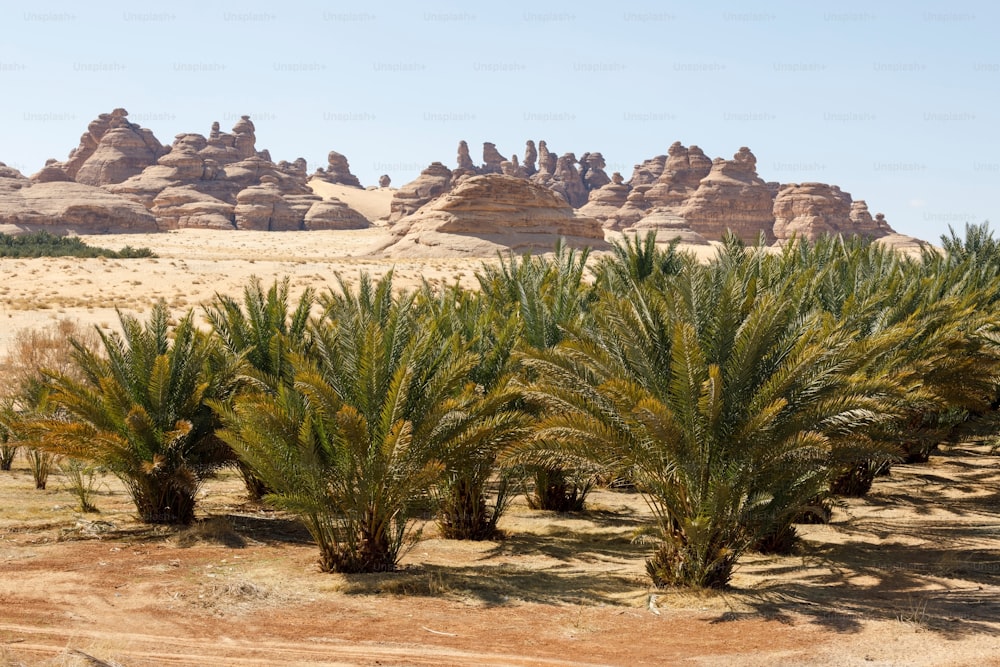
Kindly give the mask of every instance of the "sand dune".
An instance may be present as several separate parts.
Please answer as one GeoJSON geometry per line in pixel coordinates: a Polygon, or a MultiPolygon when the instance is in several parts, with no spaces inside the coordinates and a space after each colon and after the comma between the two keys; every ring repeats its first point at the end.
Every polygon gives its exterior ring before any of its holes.
{"type": "Polygon", "coordinates": [[[395,188],[379,188],[363,189],[337,184],[328,183],[319,179],[312,179],[308,184],[315,194],[326,199],[336,198],[350,206],[366,217],[374,224],[389,216],[392,197],[396,190],[395,188]]]}

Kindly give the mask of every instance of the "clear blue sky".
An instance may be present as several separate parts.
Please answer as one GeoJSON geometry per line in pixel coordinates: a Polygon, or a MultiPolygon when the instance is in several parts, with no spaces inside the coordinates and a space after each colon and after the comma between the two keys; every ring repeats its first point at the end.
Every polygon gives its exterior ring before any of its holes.
{"type": "Polygon", "coordinates": [[[505,2],[489,3],[179,1],[170,3],[39,2],[2,3],[0,24],[0,160],[31,174],[50,157],[64,159],[92,118],[119,105],[166,144],[179,132],[207,132],[215,119],[227,130],[243,112],[255,119],[259,148],[269,148],[274,160],[305,157],[312,171],[331,149],[344,153],[364,185],[389,172],[395,186],[409,181],[432,160],[453,166],[457,141],[467,139],[477,162],[482,141],[494,141],[503,155],[522,155],[525,139],[544,139],[556,153],[602,151],[610,169],[630,175],[633,164],[664,152],[674,140],[701,146],[710,157],[730,157],[742,145],[752,147],[763,179],[784,182],[823,181],[837,184],[885,215],[896,230],[934,241],[948,228],[989,219],[997,226],[1000,176],[1000,11],[996,2],[710,2],[505,2]]]}

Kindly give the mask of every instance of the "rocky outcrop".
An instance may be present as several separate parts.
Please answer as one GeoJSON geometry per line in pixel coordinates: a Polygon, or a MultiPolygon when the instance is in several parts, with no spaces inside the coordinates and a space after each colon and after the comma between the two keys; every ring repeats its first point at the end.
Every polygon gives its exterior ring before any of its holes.
{"type": "Polygon", "coordinates": [[[587,190],[592,191],[600,188],[610,183],[611,180],[604,170],[606,163],[601,152],[583,153],[583,155],[580,159],[581,168],[581,176],[587,190]]]}
{"type": "Polygon", "coordinates": [[[272,231],[290,231],[302,229],[303,216],[292,207],[284,198],[276,178],[269,176],[263,176],[260,184],[243,189],[237,196],[237,203],[234,209],[235,228],[243,230],[272,231]]]}
{"type": "Polygon", "coordinates": [[[632,177],[629,182],[633,189],[640,186],[651,186],[655,184],[663,172],[668,156],[664,155],[660,155],[653,158],[646,160],[642,163],[634,166],[632,177]]]}
{"type": "MultiPolygon", "coordinates": [[[[855,202],[837,187],[820,183],[787,184],[763,181],[756,172],[756,158],[748,148],[741,148],[731,160],[710,160],[698,146],[674,142],[666,152],[636,165],[628,182],[617,173],[609,177],[602,152],[556,155],[543,140],[526,142],[522,163],[515,154],[508,161],[492,142],[483,142],[483,164],[474,164],[466,140],[458,144],[456,169],[434,162],[400,190],[382,192],[380,213],[367,219],[398,222],[482,175],[500,175],[544,188],[575,210],[613,230],[659,229],[690,232],[715,241],[729,228],[746,241],[754,241],[762,231],[768,240],[839,232],[878,236],[893,232],[882,218],[872,217],[863,201],[855,202]]],[[[150,131],[129,122],[124,108],[95,118],[66,162],[49,161],[31,180],[36,184],[89,183],[142,204],[160,219],[160,226],[169,229],[186,226],[247,229],[340,228],[361,224],[356,211],[344,211],[345,202],[360,206],[349,190],[362,188],[343,154],[331,150],[326,166],[315,171],[313,183],[335,186],[340,190],[317,190],[329,199],[323,206],[310,187],[304,158],[274,163],[266,150],[257,150],[255,127],[249,116],[242,116],[227,133],[215,121],[208,135],[179,133],[169,147],[162,147],[150,131]]],[[[386,174],[379,178],[379,190],[388,188],[391,180],[386,174]]]]}
{"type": "Polygon", "coordinates": [[[549,187],[559,194],[574,208],[578,208],[584,205],[588,199],[588,192],[582,176],[576,167],[576,156],[572,153],[567,153],[558,158],[553,176],[554,181],[549,187]]]}
{"type": "Polygon", "coordinates": [[[644,194],[646,200],[653,206],[677,206],[682,204],[697,190],[702,179],[708,176],[711,170],[712,162],[698,146],[685,147],[678,141],[670,146],[667,157],[659,177],[644,194]]]}
{"type": "Polygon", "coordinates": [[[338,199],[328,199],[313,203],[304,216],[304,230],[339,230],[364,229],[371,226],[370,221],[360,213],[338,199]]]}
{"type": "Polygon", "coordinates": [[[823,234],[858,234],[871,237],[880,237],[893,232],[883,220],[880,225],[872,218],[864,201],[853,202],[850,194],[842,191],[839,187],[821,183],[784,184],[775,198],[773,209],[775,220],[773,230],[777,240],[783,241],[796,237],[812,240],[823,234]]]}
{"type": "Polygon", "coordinates": [[[556,169],[557,159],[555,155],[549,151],[545,140],[540,140],[538,146],[538,162],[539,160],[538,172],[539,176],[544,174],[553,175],[556,169]]]}
{"type": "Polygon", "coordinates": [[[422,171],[420,175],[413,181],[405,185],[395,192],[391,204],[389,221],[394,222],[415,212],[423,206],[450,189],[452,178],[452,171],[440,162],[434,162],[422,171]]]}
{"type": "Polygon", "coordinates": [[[502,163],[507,161],[507,158],[500,154],[495,145],[490,142],[484,142],[483,147],[483,164],[479,171],[480,174],[502,173],[502,163]]]}
{"type": "Polygon", "coordinates": [[[633,233],[643,236],[651,231],[656,231],[657,242],[666,243],[676,240],[683,244],[696,245],[709,245],[708,240],[702,235],[692,229],[686,219],[677,213],[676,209],[672,207],[661,207],[653,209],[631,226],[623,230],[627,233],[633,233]]]}
{"type": "Polygon", "coordinates": [[[498,248],[531,251],[550,251],[558,238],[564,238],[570,245],[604,247],[603,229],[598,221],[579,215],[560,197],[548,189],[522,178],[499,175],[485,175],[468,178],[452,191],[397,222],[391,230],[398,240],[385,251],[395,255],[431,255],[445,251],[490,255],[498,248]]]}
{"type": "Polygon", "coordinates": [[[128,121],[126,110],[121,108],[102,114],[89,124],[87,132],[82,135],[79,146],[71,152],[66,162],[49,161],[43,169],[32,178],[37,182],[73,181],[87,185],[98,186],[119,183],[139,173],[156,162],[166,151],[150,130],[128,121]]]}
{"type": "Polygon", "coordinates": [[[620,173],[615,172],[610,182],[598,189],[592,189],[589,193],[588,202],[578,210],[580,214],[597,219],[603,224],[606,229],[619,229],[619,213],[626,204],[630,193],[630,187],[624,183],[620,173]]]}
{"type": "Polygon", "coordinates": [[[0,184],[11,189],[20,188],[31,184],[29,179],[24,176],[18,169],[8,166],[4,163],[0,161],[0,184]]]}
{"type": "Polygon", "coordinates": [[[155,217],[140,204],[108,193],[100,188],[73,182],[53,182],[33,183],[19,172],[0,164],[0,231],[16,233],[46,230],[55,233],[74,231],[93,234],[104,233],[155,232],[158,228],[155,217]]]}
{"type": "Polygon", "coordinates": [[[461,140],[458,147],[457,154],[457,171],[468,173],[476,173],[477,169],[470,156],[469,148],[467,143],[465,140],[461,140]]]}
{"type": "Polygon", "coordinates": [[[386,188],[390,187],[391,179],[388,174],[384,174],[379,177],[378,183],[380,188],[386,188]]]}
{"type": "Polygon", "coordinates": [[[698,188],[679,210],[691,229],[709,239],[721,239],[728,229],[747,242],[756,242],[759,234],[763,232],[766,242],[774,242],[773,227],[774,223],[773,202],[767,185],[757,174],[755,157],[749,148],[741,147],[732,160],[715,159],[709,173],[700,183],[698,188]]]}
{"type": "Polygon", "coordinates": [[[234,216],[234,205],[201,192],[190,186],[173,186],[160,191],[154,199],[150,212],[155,215],[160,227],[164,229],[198,228],[211,229],[235,229],[234,216]]]}
{"type": "Polygon", "coordinates": [[[328,152],[328,164],[326,168],[319,168],[314,176],[330,183],[347,185],[354,187],[362,187],[358,178],[351,173],[347,158],[343,155],[335,151],[328,152]]]}
{"type": "Polygon", "coordinates": [[[536,163],[538,156],[534,141],[530,140],[527,140],[524,153],[523,167],[527,176],[531,177],[537,172],[536,163]]]}
{"type": "MultiPolygon", "coordinates": [[[[212,124],[206,147],[200,151],[204,158],[213,160],[220,165],[224,165],[246,159],[258,154],[255,146],[256,138],[254,125],[248,116],[244,115],[233,127],[230,133],[221,132],[219,123],[217,121],[212,124]]],[[[270,156],[261,154],[260,157],[270,160],[270,156]]]]}
{"type": "Polygon", "coordinates": [[[773,204],[774,222],[773,231],[779,242],[795,237],[805,238],[811,240],[823,234],[837,234],[850,225],[851,199],[850,195],[841,191],[838,187],[820,183],[786,184],[778,192],[773,204]]]}
{"type": "Polygon", "coordinates": [[[849,217],[851,222],[850,227],[851,232],[861,235],[874,237],[878,238],[884,236],[897,233],[889,226],[883,213],[877,213],[873,219],[869,211],[867,204],[865,200],[857,200],[852,203],[849,217]]]}

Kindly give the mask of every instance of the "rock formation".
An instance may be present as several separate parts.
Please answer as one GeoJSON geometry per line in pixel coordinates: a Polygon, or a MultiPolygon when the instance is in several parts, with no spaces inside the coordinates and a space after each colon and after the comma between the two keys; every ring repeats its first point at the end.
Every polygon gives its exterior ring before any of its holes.
{"type": "MultiPolygon", "coordinates": [[[[609,178],[602,152],[584,152],[579,160],[571,151],[558,158],[543,140],[526,142],[522,163],[515,154],[507,160],[492,142],[483,142],[483,163],[477,166],[470,156],[467,141],[459,141],[455,170],[435,161],[399,190],[382,193],[380,213],[374,214],[348,191],[362,187],[344,155],[330,150],[327,165],[316,170],[312,187],[304,158],[274,163],[268,151],[256,149],[256,128],[248,116],[242,116],[227,133],[214,121],[208,134],[179,133],[170,146],[162,146],[150,131],[128,121],[125,109],[116,109],[95,119],[65,162],[50,160],[29,181],[35,185],[90,185],[143,206],[156,218],[160,230],[187,227],[278,230],[358,228],[365,219],[399,222],[483,176],[495,175],[546,191],[582,216],[612,230],[641,231],[650,229],[687,236],[694,242],[720,239],[728,228],[747,241],[755,241],[761,232],[769,240],[784,240],[795,234],[811,238],[823,233],[860,234],[877,238],[894,233],[882,216],[873,218],[864,201],[854,201],[837,187],[819,183],[785,184],[764,181],[756,172],[756,158],[748,148],[741,148],[731,160],[710,160],[698,146],[674,142],[666,152],[636,165],[628,182],[617,172],[609,178]],[[366,210],[363,214],[347,205],[349,201],[366,210]]],[[[478,189],[462,190],[464,202],[475,194],[522,196],[476,180],[478,189]]],[[[25,188],[23,175],[15,176],[3,170],[6,194],[25,188]]],[[[149,219],[133,217],[124,227],[143,227],[149,219]]],[[[389,188],[389,175],[380,176],[378,188],[389,188]]],[[[22,212],[24,193],[20,193],[15,207],[22,212]]],[[[131,214],[124,210],[114,214],[124,221],[131,214]]],[[[89,191],[82,198],[101,197],[89,191]]]]}
{"type": "Polygon", "coordinates": [[[166,151],[150,130],[127,121],[127,110],[119,108],[101,115],[89,124],[87,132],[82,135],[79,146],[71,152],[66,162],[51,161],[32,179],[39,182],[73,181],[87,185],[98,186],[119,183],[139,173],[156,162],[166,151]],[[63,172],[64,177],[58,176],[57,171],[63,172]]]}
{"type": "Polygon", "coordinates": [[[698,189],[700,182],[711,172],[712,162],[698,146],[684,147],[680,142],[676,142],[668,149],[668,155],[659,177],[644,194],[647,202],[654,206],[675,206],[683,204],[698,189]]]}
{"type": "Polygon", "coordinates": [[[526,143],[524,154],[523,167],[527,176],[531,177],[537,172],[536,163],[538,156],[534,141],[528,140],[526,143]]]}
{"type": "Polygon", "coordinates": [[[553,176],[556,182],[550,187],[564,197],[569,204],[575,208],[583,206],[588,201],[588,191],[582,176],[576,167],[576,156],[572,153],[567,153],[558,158],[553,176]]]}
{"type": "Polygon", "coordinates": [[[0,163],[0,232],[19,233],[45,230],[57,233],[71,232],[92,233],[154,232],[158,230],[155,217],[140,204],[109,193],[100,188],[73,182],[51,182],[33,183],[19,172],[0,163]]]}
{"type": "Polygon", "coordinates": [[[320,168],[314,176],[327,182],[346,185],[354,187],[362,187],[358,178],[351,173],[347,158],[343,155],[335,151],[328,152],[328,164],[325,169],[320,168]]]}
{"type": "Polygon", "coordinates": [[[395,192],[391,204],[389,221],[394,222],[413,213],[432,200],[448,191],[452,180],[452,171],[440,162],[434,162],[421,172],[417,179],[405,185],[395,192]]]}
{"type": "Polygon", "coordinates": [[[598,221],[580,215],[560,197],[547,188],[522,178],[492,174],[468,178],[449,193],[428,204],[415,213],[399,220],[391,229],[398,240],[385,251],[395,255],[418,256],[439,254],[443,251],[490,256],[497,248],[504,247],[520,251],[550,251],[558,238],[564,238],[569,245],[604,246],[603,229],[598,221]]]}
{"type": "Polygon", "coordinates": [[[784,184],[776,196],[773,209],[775,220],[773,231],[777,239],[783,241],[795,236],[808,239],[814,239],[823,234],[857,234],[877,238],[893,232],[883,220],[876,224],[863,200],[853,202],[850,194],[842,191],[839,187],[820,183],[784,184]]]}
{"type": "Polygon", "coordinates": [[[708,175],[702,179],[697,189],[680,209],[680,213],[694,231],[709,239],[720,239],[728,229],[747,242],[755,242],[762,231],[768,243],[774,241],[773,227],[774,223],[773,203],[769,189],[756,172],[756,158],[748,148],[742,146],[732,160],[715,159],[708,175]]]}
{"type": "Polygon", "coordinates": [[[677,240],[684,244],[697,245],[708,245],[708,241],[704,236],[693,230],[687,220],[677,213],[676,209],[672,207],[659,207],[653,209],[632,225],[624,230],[625,233],[633,233],[643,236],[650,231],[655,231],[658,242],[664,243],[677,240]]]}
{"type": "Polygon", "coordinates": [[[160,191],[153,200],[150,212],[155,215],[160,227],[164,229],[195,228],[216,229],[233,229],[233,205],[204,193],[190,186],[171,186],[160,191]]]}
{"type": "Polygon", "coordinates": [[[538,158],[539,162],[538,173],[543,174],[553,175],[555,171],[557,160],[556,156],[548,151],[546,141],[540,140],[538,146],[538,158]]]}
{"type": "Polygon", "coordinates": [[[338,230],[363,229],[371,226],[370,221],[363,215],[343,202],[335,198],[315,202],[308,210],[304,217],[304,230],[338,230]]]}
{"type": "Polygon", "coordinates": [[[483,147],[483,164],[479,172],[480,174],[502,173],[502,163],[508,159],[500,154],[494,143],[488,142],[484,142],[483,147]]]}
{"type": "Polygon", "coordinates": [[[780,242],[795,237],[814,239],[822,234],[837,234],[850,225],[850,217],[852,202],[850,195],[841,191],[838,187],[820,183],[804,183],[783,185],[774,200],[773,211],[775,221],[773,227],[774,234],[780,242]]]}
{"type": "MultiPolygon", "coordinates": [[[[169,147],[163,147],[149,131],[129,122],[123,108],[103,114],[90,124],[80,143],[65,163],[50,161],[32,178],[38,184],[72,181],[100,185],[108,192],[143,205],[155,216],[161,229],[191,227],[221,229],[306,229],[305,216],[321,198],[314,195],[307,184],[306,161],[302,158],[274,163],[267,150],[257,151],[255,127],[249,116],[242,116],[234,125],[231,132],[222,132],[218,122],[213,122],[208,137],[195,133],[179,133],[169,147]]],[[[322,177],[329,182],[360,188],[360,182],[350,171],[347,158],[332,150],[322,177]]],[[[353,222],[331,223],[332,212],[317,209],[314,227],[333,224],[358,224],[353,214],[340,213],[339,217],[353,222]]]]}
{"type": "Polygon", "coordinates": [[[664,155],[659,155],[634,166],[633,173],[629,183],[634,188],[645,185],[652,186],[662,174],[668,156],[664,155]]]}
{"type": "Polygon", "coordinates": [[[245,188],[237,196],[237,203],[234,209],[235,225],[237,229],[265,231],[292,231],[302,228],[303,216],[290,205],[282,195],[278,179],[272,176],[262,176],[259,184],[245,188]]]}
{"type": "Polygon", "coordinates": [[[583,154],[580,160],[581,168],[581,175],[586,188],[589,192],[600,188],[612,182],[604,170],[606,163],[601,152],[588,153],[583,154]]]}
{"type": "Polygon", "coordinates": [[[626,204],[630,193],[630,187],[624,183],[620,173],[615,172],[610,182],[599,188],[590,190],[587,203],[579,209],[579,213],[596,219],[602,222],[605,228],[618,229],[619,213],[626,204]]]}
{"type": "Polygon", "coordinates": [[[476,173],[477,169],[470,156],[469,148],[467,143],[465,140],[461,140],[458,147],[457,156],[457,171],[460,171],[470,173],[476,173]]]}

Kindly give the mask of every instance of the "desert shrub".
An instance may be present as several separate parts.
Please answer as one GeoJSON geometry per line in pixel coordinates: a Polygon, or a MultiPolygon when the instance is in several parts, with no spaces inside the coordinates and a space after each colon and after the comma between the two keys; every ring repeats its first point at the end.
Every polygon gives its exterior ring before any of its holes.
{"type": "MultiPolygon", "coordinates": [[[[253,276],[244,287],[242,301],[227,295],[216,294],[213,302],[205,308],[205,314],[212,327],[213,334],[233,362],[245,362],[243,387],[256,391],[275,392],[279,384],[292,383],[294,375],[285,346],[290,345],[301,351],[307,348],[307,326],[315,299],[312,289],[305,290],[293,309],[289,297],[289,278],[274,282],[265,293],[259,279],[253,276]]],[[[234,457],[250,499],[258,503],[269,490],[263,480],[241,459],[234,457]]]]}
{"type": "Polygon", "coordinates": [[[84,461],[70,458],[60,462],[59,467],[67,481],[70,490],[79,502],[80,511],[87,513],[99,511],[94,503],[93,498],[101,484],[100,478],[103,472],[100,468],[84,461]]]}
{"type": "Polygon", "coordinates": [[[59,462],[59,458],[55,455],[49,452],[33,447],[27,447],[25,450],[25,457],[28,463],[35,485],[36,490],[45,490],[47,485],[47,480],[53,468],[57,466],[59,462]]]}
{"type": "Polygon", "coordinates": [[[474,356],[475,364],[468,374],[462,402],[470,412],[482,414],[483,418],[462,437],[450,440],[441,455],[445,468],[439,483],[433,488],[438,504],[437,520],[443,536],[450,539],[486,540],[497,534],[497,524],[518,489],[517,478],[523,476],[518,468],[504,468],[499,465],[499,456],[511,444],[526,436],[530,417],[515,381],[512,351],[519,338],[518,319],[496,310],[496,305],[479,294],[455,288],[444,290],[438,295],[425,284],[419,303],[428,326],[446,335],[455,335],[474,356]]]}
{"type": "MultiPolygon", "coordinates": [[[[549,349],[563,339],[566,329],[586,321],[594,293],[585,280],[589,250],[580,251],[566,246],[561,241],[556,244],[552,257],[524,255],[519,258],[512,253],[499,256],[499,264],[485,265],[475,274],[486,304],[498,313],[514,318],[519,330],[518,347],[527,350],[549,349]]],[[[590,487],[589,476],[566,468],[564,462],[557,464],[529,466],[535,482],[526,492],[530,506],[542,509],[560,511],[582,509],[590,487]]]]}

